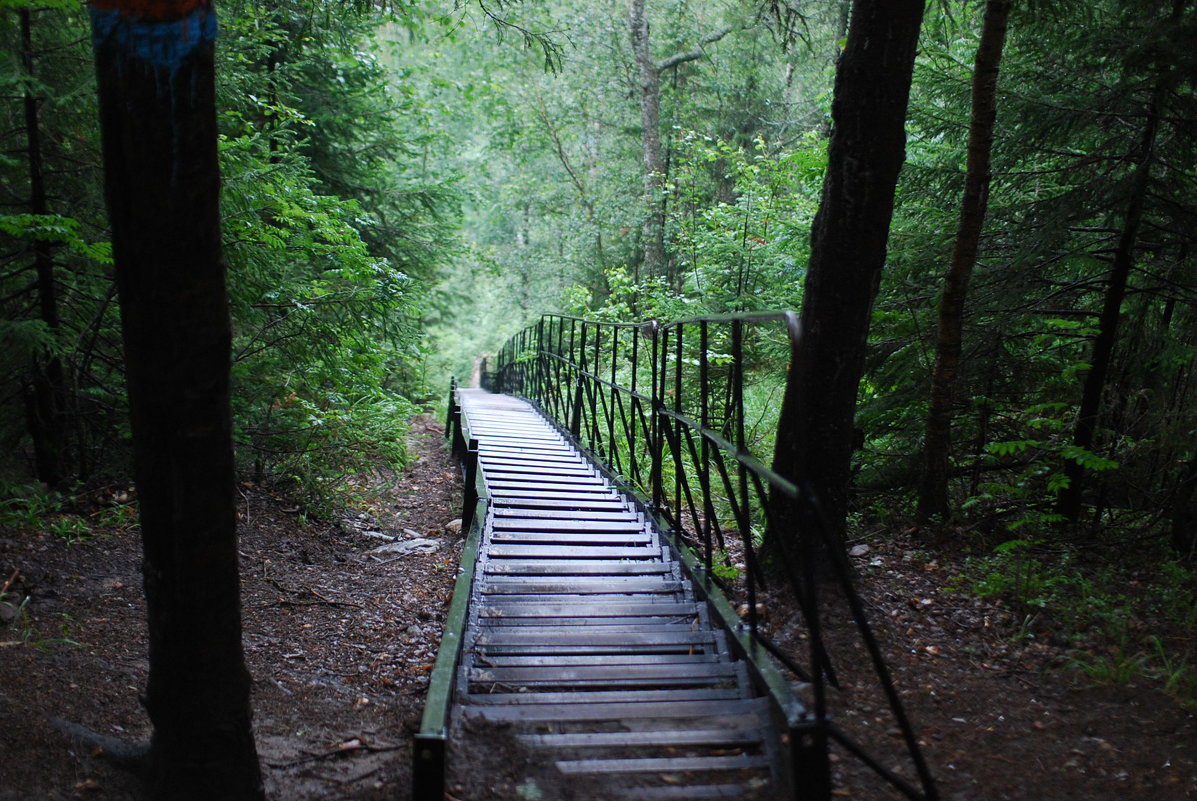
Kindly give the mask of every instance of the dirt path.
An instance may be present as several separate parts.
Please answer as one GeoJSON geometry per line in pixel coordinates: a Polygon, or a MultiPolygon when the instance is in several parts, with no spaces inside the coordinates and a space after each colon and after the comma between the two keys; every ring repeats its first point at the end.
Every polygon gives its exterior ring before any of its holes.
{"type": "MultiPolygon", "coordinates": [[[[269,797],[282,801],[396,799],[408,785],[410,735],[417,727],[460,552],[460,535],[449,525],[459,512],[459,479],[442,446],[443,428],[422,417],[413,430],[414,467],[392,489],[379,482],[361,486],[367,509],[336,521],[304,522],[297,506],[261,487],[241,486],[241,544],[246,653],[252,675],[256,735],[269,797]]],[[[9,597],[30,597],[22,618],[0,630],[0,799],[136,799],[137,783],[48,725],[51,718],[67,719],[101,734],[137,741],[148,739],[148,723],[136,699],[146,677],[144,606],[140,594],[139,543],[135,530],[115,531],[71,546],[55,534],[0,533],[0,572],[20,571],[9,597]]]]}

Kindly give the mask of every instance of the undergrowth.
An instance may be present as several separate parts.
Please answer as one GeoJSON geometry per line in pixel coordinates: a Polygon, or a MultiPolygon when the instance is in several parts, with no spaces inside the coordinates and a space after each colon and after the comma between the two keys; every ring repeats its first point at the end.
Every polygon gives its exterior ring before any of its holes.
{"type": "Polygon", "coordinates": [[[1197,626],[1197,577],[1191,567],[1164,553],[1153,550],[1113,564],[1091,567],[1082,548],[1057,544],[1031,535],[1004,541],[983,555],[970,557],[955,584],[977,596],[998,600],[1010,608],[1018,622],[1014,637],[1045,639],[1068,650],[1068,664],[1084,681],[1094,684],[1126,684],[1142,678],[1158,683],[1186,706],[1197,708],[1197,655],[1192,634],[1197,626]]]}

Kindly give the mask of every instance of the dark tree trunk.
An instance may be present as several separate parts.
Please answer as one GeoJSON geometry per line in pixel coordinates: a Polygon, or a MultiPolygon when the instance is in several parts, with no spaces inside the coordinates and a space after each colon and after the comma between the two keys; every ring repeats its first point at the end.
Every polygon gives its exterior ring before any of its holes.
{"type": "Polygon", "coordinates": [[[1172,503],[1171,518],[1171,545],[1182,556],[1191,558],[1197,554],[1197,456],[1190,459],[1183,475],[1180,480],[1172,503]]]}
{"type": "MultiPolygon", "coordinates": [[[[863,367],[870,316],[885,258],[896,183],[905,155],[905,117],[924,0],[854,0],[847,43],[836,70],[828,164],[820,207],[812,228],[812,249],[802,309],[802,338],[793,355],[783,400],[773,467],[783,476],[808,484],[819,494],[835,535],[842,535],[847,509],[856,398],[863,367]]],[[[793,513],[779,509],[782,532],[790,528],[793,513]]],[[[777,546],[778,530],[767,547],[777,546]]]]}
{"type": "Polygon", "coordinates": [[[955,245],[945,279],[943,295],[939,307],[936,354],[924,443],[924,472],[919,496],[918,515],[923,520],[936,516],[945,519],[949,516],[948,479],[954,392],[961,355],[964,305],[970,279],[976,262],[985,219],[991,174],[990,169],[997,103],[996,89],[1012,0],[987,0],[981,36],[976,54],[972,90],[972,105],[965,184],[955,245]]]}
{"type": "Polygon", "coordinates": [[[664,225],[664,212],[662,200],[665,177],[665,166],[660,133],[660,71],[651,53],[649,28],[644,0],[629,0],[629,23],[633,53],[636,64],[640,90],[639,101],[642,131],[642,155],[644,175],[644,188],[647,211],[643,226],[644,273],[650,277],[659,277],[665,274],[664,225]]]}
{"type": "MultiPolygon", "coordinates": [[[[60,356],[53,354],[34,357],[30,396],[27,401],[27,424],[33,444],[35,472],[39,480],[51,486],[56,486],[66,479],[68,458],[63,413],[65,405],[65,376],[60,356]]],[[[38,100],[27,86],[23,99],[29,167],[29,210],[33,215],[48,214],[38,100]]],[[[33,244],[34,266],[39,303],[40,319],[56,334],[60,325],[53,259],[50,242],[35,240],[33,244]]],[[[35,77],[31,11],[22,8],[19,12],[23,66],[31,83],[35,77]]]]}
{"type": "MultiPolygon", "coordinates": [[[[1167,92],[1171,89],[1175,69],[1169,65],[1156,83],[1144,110],[1144,125],[1138,146],[1136,167],[1131,179],[1122,228],[1114,254],[1090,362],[1092,366],[1086,376],[1073,437],[1073,445],[1085,451],[1092,451],[1101,414],[1101,402],[1110,370],[1117,337],[1122,304],[1126,296],[1143,209],[1149,193],[1154,150],[1160,123],[1160,110],[1167,92]]],[[[1065,472],[1068,482],[1058,501],[1057,512],[1072,523],[1080,519],[1086,474],[1085,469],[1076,458],[1066,461],[1065,472]]],[[[1172,23],[1179,21],[1187,0],[1173,0],[1172,23]]]]}
{"type": "Polygon", "coordinates": [[[154,727],[150,751],[150,798],[159,799],[262,799],[264,794],[250,726],[249,679],[242,653],[229,382],[231,336],[219,226],[219,189],[213,63],[216,28],[212,3],[184,0],[155,2],[92,0],[107,197],[121,310],[144,553],[143,567],[148,616],[150,673],[144,701],[154,727]]]}

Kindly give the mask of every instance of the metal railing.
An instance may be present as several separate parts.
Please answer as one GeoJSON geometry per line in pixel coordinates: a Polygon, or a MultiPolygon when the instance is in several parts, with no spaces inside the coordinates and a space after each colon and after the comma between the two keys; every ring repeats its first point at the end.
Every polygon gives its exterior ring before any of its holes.
{"type": "Polygon", "coordinates": [[[739,626],[760,646],[808,685],[808,733],[825,754],[827,739],[835,741],[907,798],[931,801],[939,797],[853,582],[843,546],[833,540],[814,493],[767,468],[759,455],[772,450],[780,403],[770,401],[783,393],[786,369],[801,335],[794,311],[705,317],[675,322],[612,323],[548,314],[505,343],[492,372],[483,371],[483,387],[523,397],[534,403],[598,461],[655,516],[680,549],[691,548],[695,556],[688,560],[700,588],[715,585],[741,599],[739,626]],[[901,735],[917,780],[909,781],[885,766],[827,716],[827,687],[839,685],[823,632],[823,599],[829,579],[840,592],[901,735]],[[767,578],[778,576],[788,581],[806,627],[805,658],[779,647],[761,632],[758,595],[767,578]],[[770,564],[761,564],[762,544],[770,564]]]}

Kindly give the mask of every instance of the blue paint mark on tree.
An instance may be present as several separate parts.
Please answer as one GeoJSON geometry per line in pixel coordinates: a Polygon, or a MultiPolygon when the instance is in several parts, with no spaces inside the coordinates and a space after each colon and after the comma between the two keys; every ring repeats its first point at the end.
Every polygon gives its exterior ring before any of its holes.
{"type": "Polygon", "coordinates": [[[123,13],[120,9],[103,9],[91,6],[91,13],[94,44],[97,48],[110,39],[128,55],[164,70],[173,78],[188,57],[200,46],[215,40],[217,33],[216,13],[209,3],[196,8],[183,18],[169,21],[158,20],[139,15],[123,13]]]}

